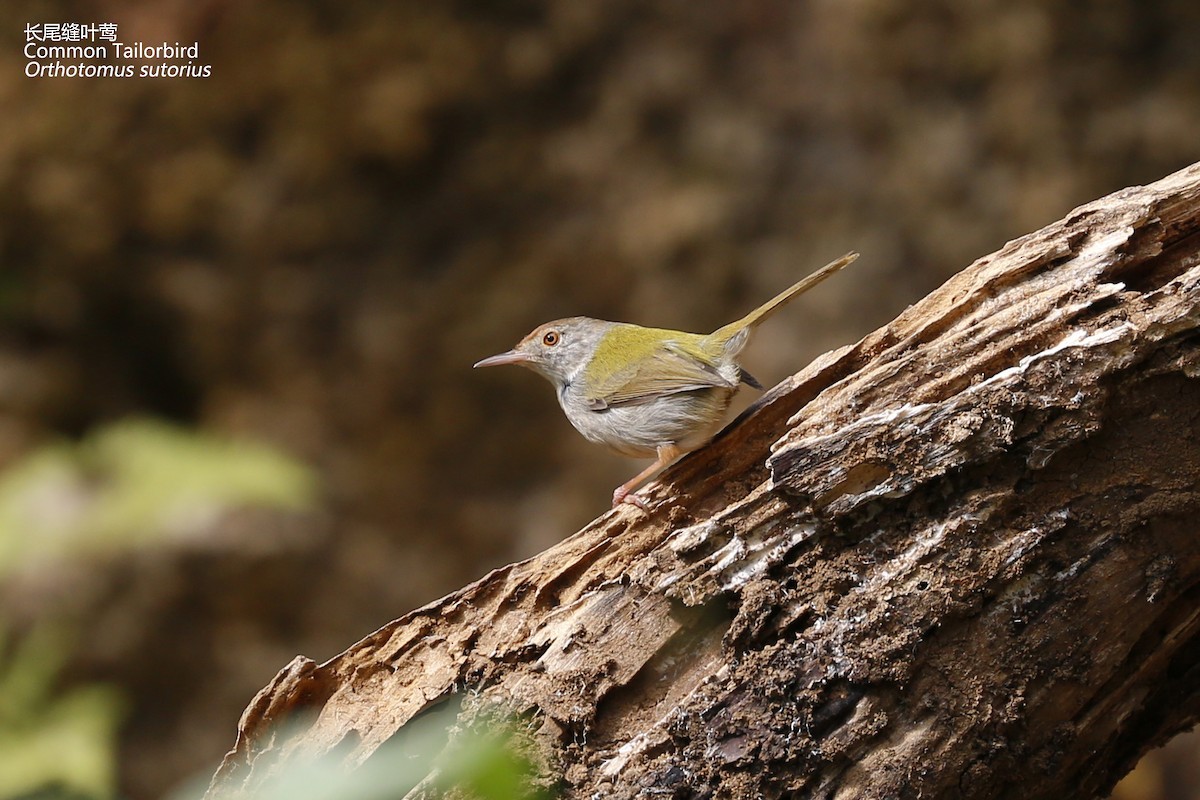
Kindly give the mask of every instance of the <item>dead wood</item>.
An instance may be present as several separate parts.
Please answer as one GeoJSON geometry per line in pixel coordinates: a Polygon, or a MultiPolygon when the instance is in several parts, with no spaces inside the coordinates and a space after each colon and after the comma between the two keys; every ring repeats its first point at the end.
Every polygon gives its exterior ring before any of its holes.
{"type": "Polygon", "coordinates": [[[826,354],[769,393],[717,441],[671,468],[652,492],[652,513],[622,507],[529,561],[510,565],[383,628],[323,665],[299,657],[253,700],[209,795],[251,791],[301,753],[339,752],[348,764],[360,763],[419,714],[459,696],[503,705],[528,719],[549,777],[565,797],[1093,797],[1105,794],[1145,750],[1197,721],[1200,708],[1200,176],[1199,163],[1149,186],[1129,188],[1075,210],[1064,219],[984,257],[858,344],[826,354]],[[292,737],[272,734],[286,721],[300,722],[292,737]]]}

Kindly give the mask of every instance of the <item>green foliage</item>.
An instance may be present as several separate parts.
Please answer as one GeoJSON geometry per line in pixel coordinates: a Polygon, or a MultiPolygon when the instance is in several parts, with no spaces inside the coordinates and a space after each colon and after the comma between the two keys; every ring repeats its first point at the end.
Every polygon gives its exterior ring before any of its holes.
{"type": "MultiPolygon", "coordinates": [[[[0,576],[33,564],[118,550],[168,538],[183,538],[205,531],[227,511],[247,507],[303,509],[312,503],[316,480],[305,467],[265,446],[231,441],[150,420],[128,420],[99,429],[78,444],[57,443],[33,452],[0,475],[0,576]]],[[[71,651],[67,639],[47,622],[35,627],[20,646],[7,645],[0,634],[0,798],[111,798],[115,793],[116,733],[121,704],[119,692],[108,686],[88,685],[62,689],[56,680],[71,651]]]]}
{"type": "Polygon", "coordinates": [[[0,476],[0,575],[32,560],[54,559],[70,554],[123,547],[163,537],[183,537],[205,528],[228,509],[251,506],[297,509],[309,506],[315,491],[315,477],[302,465],[263,445],[227,440],[150,420],[131,419],[102,428],[78,444],[57,443],[34,452],[0,476]]]}
{"type": "MultiPolygon", "coordinates": [[[[540,787],[539,770],[529,754],[537,748],[523,728],[510,719],[477,720],[467,729],[454,726],[459,706],[453,703],[413,721],[357,768],[331,756],[306,763],[291,763],[281,775],[254,793],[256,800],[396,800],[420,785],[423,797],[462,800],[549,800],[554,795],[540,787]]],[[[181,792],[172,800],[193,800],[203,789],[181,792]]]]}
{"type": "Polygon", "coordinates": [[[508,725],[499,725],[487,730],[473,732],[453,750],[452,758],[445,759],[436,784],[443,792],[451,793],[456,789],[463,797],[475,800],[539,800],[549,797],[548,793],[531,788],[537,777],[536,766],[523,752],[528,744],[519,735],[516,728],[508,725]]]}
{"type": "Polygon", "coordinates": [[[100,685],[80,686],[57,694],[54,686],[69,649],[64,636],[45,625],[33,631],[18,648],[0,636],[0,799],[36,796],[106,798],[114,796],[116,731],[121,713],[120,697],[114,689],[100,685]]]}

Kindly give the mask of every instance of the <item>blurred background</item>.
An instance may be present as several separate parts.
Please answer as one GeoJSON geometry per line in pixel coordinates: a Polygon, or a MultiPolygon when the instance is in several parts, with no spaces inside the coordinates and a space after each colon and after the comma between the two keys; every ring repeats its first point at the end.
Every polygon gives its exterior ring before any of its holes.
{"type": "MultiPolygon", "coordinates": [[[[324,661],[382,624],[503,564],[554,544],[606,509],[612,488],[642,466],[585,444],[560,415],[548,385],[522,370],[471,371],[473,361],[508,348],[538,322],[575,313],[699,331],[718,327],[849,248],[863,259],[764,327],[748,352],[747,368],[768,385],[884,323],[971,261],[1101,195],[1159,178],[1200,158],[1200,5],[1191,0],[997,1],[773,0],[707,4],[670,0],[459,2],[8,1],[0,48],[0,797],[160,798],[213,769],[251,696],[297,653],[324,661]],[[209,79],[26,79],[26,23],[115,21],[122,41],[198,43],[209,79]]],[[[1183,739],[1150,755],[1117,792],[1125,800],[1197,797],[1197,743],[1183,739]]]]}

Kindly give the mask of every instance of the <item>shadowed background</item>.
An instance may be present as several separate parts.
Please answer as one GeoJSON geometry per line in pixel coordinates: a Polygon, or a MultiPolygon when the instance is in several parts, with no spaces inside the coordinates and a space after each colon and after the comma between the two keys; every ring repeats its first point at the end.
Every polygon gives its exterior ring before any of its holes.
{"type": "MultiPolygon", "coordinates": [[[[1100,195],[1157,178],[1200,158],[1200,6],[1190,0],[1119,0],[1090,8],[1064,2],[786,2],[310,2],[14,2],[0,40],[0,623],[11,645],[0,649],[0,689],[42,675],[46,702],[21,718],[28,731],[57,697],[98,690],[96,759],[108,757],[104,737],[115,731],[117,769],[71,785],[90,796],[160,797],[230,747],[237,716],[257,690],[297,652],[324,660],[392,618],[564,537],[606,509],[611,489],[642,466],[593,448],[571,431],[545,382],[520,370],[470,371],[474,360],[506,349],[538,322],[572,313],[694,330],[713,330],[849,248],[862,259],[764,325],[747,352],[746,367],[768,385],[881,324],[972,260],[1100,195]],[[198,43],[209,79],[25,79],[25,23],[116,21],[122,41],[198,43]],[[97,534],[97,505],[126,490],[140,514],[117,510],[97,534]]],[[[1196,746],[1179,744],[1121,787],[1122,798],[1187,798],[1183,771],[1196,746]]]]}

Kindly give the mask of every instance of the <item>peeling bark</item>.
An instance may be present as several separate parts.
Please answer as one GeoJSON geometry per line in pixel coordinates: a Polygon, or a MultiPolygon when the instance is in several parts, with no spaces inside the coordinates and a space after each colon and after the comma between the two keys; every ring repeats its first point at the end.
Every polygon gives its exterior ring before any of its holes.
{"type": "Polygon", "coordinates": [[[336,752],[358,764],[421,713],[459,695],[502,704],[534,722],[548,773],[565,797],[1092,797],[1105,794],[1145,750],[1200,719],[1200,181],[1199,163],[1149,186],[1127,189],[1072,211],[1065,219],[979,260],[886,326],[855,344],[827,354],[770,392],[711,445],[683,459],[649,493],[651,513],[623,506],[535,558],[514,564],[386,626],[322,666],[299,657],[257,696],[241,720],[237,741],[215,777],[209,796],[252,790],[298,755],[336,752]],[[299,719],[298,733],[277,738],[274,726],[299,719]]]}

